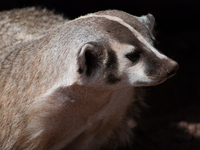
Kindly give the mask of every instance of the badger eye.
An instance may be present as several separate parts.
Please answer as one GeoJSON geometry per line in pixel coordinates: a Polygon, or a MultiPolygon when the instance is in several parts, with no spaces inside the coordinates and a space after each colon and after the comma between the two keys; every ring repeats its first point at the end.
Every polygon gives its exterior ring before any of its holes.
{"type": "Polygon", "coordinates": [[[126,56],[130,61],[135,62],[138,60],[139,60],[139,59],[141,55],[141,53],[137,51],[132,53],[126,55],[126,56]]]}

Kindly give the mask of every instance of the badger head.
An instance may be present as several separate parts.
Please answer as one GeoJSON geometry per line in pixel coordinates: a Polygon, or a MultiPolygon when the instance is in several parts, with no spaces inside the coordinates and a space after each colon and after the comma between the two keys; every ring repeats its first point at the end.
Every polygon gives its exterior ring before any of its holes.
{"type": "Polygon", "coordinates": [[[173,76],[177,71],[179,67],[177,63],[160,52],[153,46],[154,38],[152,32],[155,20],[153,16],[150,14],[140,17],[133,16],[124,12],[115,10],[110,10],[106,11],[103,11],[81,17],[74,20],[69,23],[70,27],[70,37],[74,43],[72,45],[76,47],[76,72],[78,75],[78,83],[81,84],[108,86],[118,87],[129,86],[150,86],[159,84],[163,82],[168,78],[173,76]]]}

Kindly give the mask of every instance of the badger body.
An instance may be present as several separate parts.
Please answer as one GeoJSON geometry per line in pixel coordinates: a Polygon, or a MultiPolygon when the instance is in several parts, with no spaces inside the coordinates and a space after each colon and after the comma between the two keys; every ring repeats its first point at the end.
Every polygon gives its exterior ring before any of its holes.
{"type": "Polygon", "coordinates": [[[108,10],[86,15],[70,21],[64,19],[46,11],[33,8],[9,11],[0,13],[0,59],[0,132],[0,149],[5,150],[59,150],[63,149],[72,150],[116,149],[131,143],[130,138],[132,135],[131,128],[134,127],[134,114],[129,112],[134,112],[135,103],[141,100],[138,91],[138,87],[147,86],[151,86],[159,84],[175,74],[178,68],[177,63],[158,51],[153,46],[154,38],[152,34],[154,23],[154,17],[150,14],[140,17],[133,16],[124,12],[116,10],[108,10]],[[36,22],[37,19],[41,21],[36,22]]]}

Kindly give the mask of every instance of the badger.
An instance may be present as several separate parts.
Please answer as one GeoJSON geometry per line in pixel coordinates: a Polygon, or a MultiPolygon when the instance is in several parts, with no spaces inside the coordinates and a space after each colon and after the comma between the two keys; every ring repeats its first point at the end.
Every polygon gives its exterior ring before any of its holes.
{"type": "Polygon", "coordinates": [[[146,86],[153,86],[161,83],[175,74],[179,68],[178,63],[163,54],[153,46],[155,39],[152,33],[155,20],[153,15],[149,14],[139,17],[134,16],[125,12],[117,10],[109,10],[88,14],[72,20],[68,20],[60,16],[48,11],[34,8],[24,8],[1,12],[0,15],[0,150],[87,150],[110,149],[119,149],[131,143],[132,129],[135,125],[134,117],[136,114],[128,112],[136,112],[135,103],[141,100],[138,88],[146,86]]]}

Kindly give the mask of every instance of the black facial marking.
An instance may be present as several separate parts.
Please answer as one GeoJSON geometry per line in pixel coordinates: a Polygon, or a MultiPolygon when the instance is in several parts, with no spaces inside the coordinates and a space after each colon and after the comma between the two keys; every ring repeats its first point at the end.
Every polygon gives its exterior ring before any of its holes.
{"type": "Polygon", "coordinates": [[[157,69],[156,65],[150,64],[147,66],[146,66],[145,70],[145,74],[148,76],[152,76],[156,74],[157,71],[155,70],[157,69]]]}
{"type": "Polygon", "coordinates": [[[106,29],[106,32],[108,33],[112,32],[110,30],[106,29]]]}
{"type": "Polygon", "coordinates": [[[114,51],[112,50],[108,50],[108,59],[106,65],[106,82],[111,83],[109,84],[113,84],[119,81],[120,81],[120,80],[117,74],[118,66],[117,57],[114,51]]]}
{"type": "Polygon", "coordinates": [[[106,79],[106,83],[107,82],[111,84],[113,84],[121,80],[118,78],[113,74],[109,74],[106,79]]]}
{"type": "Polygon", "coordinates": [[[108,50],[108,59],[106,64],[106,68],[109,69],[117,69],[118,62],[117,61],[117,57],[114,51],[112,50],[108,50]]]}
{"type": "Polygon", "coordinates": [[[145,53],[145,65],[146,63],[145,70],[145,74],[148,76],[155,76],[159,74],[160,73],[160,69],[158,68],[161,68],[161,64],[159,58],[156,57],[155,54],[149,53],[145,53]]]}
{"type": "Polygon", "coordinates": [[[78,70],[78,73],[81,74],[85,71],[80,67],[78,70]]]}

